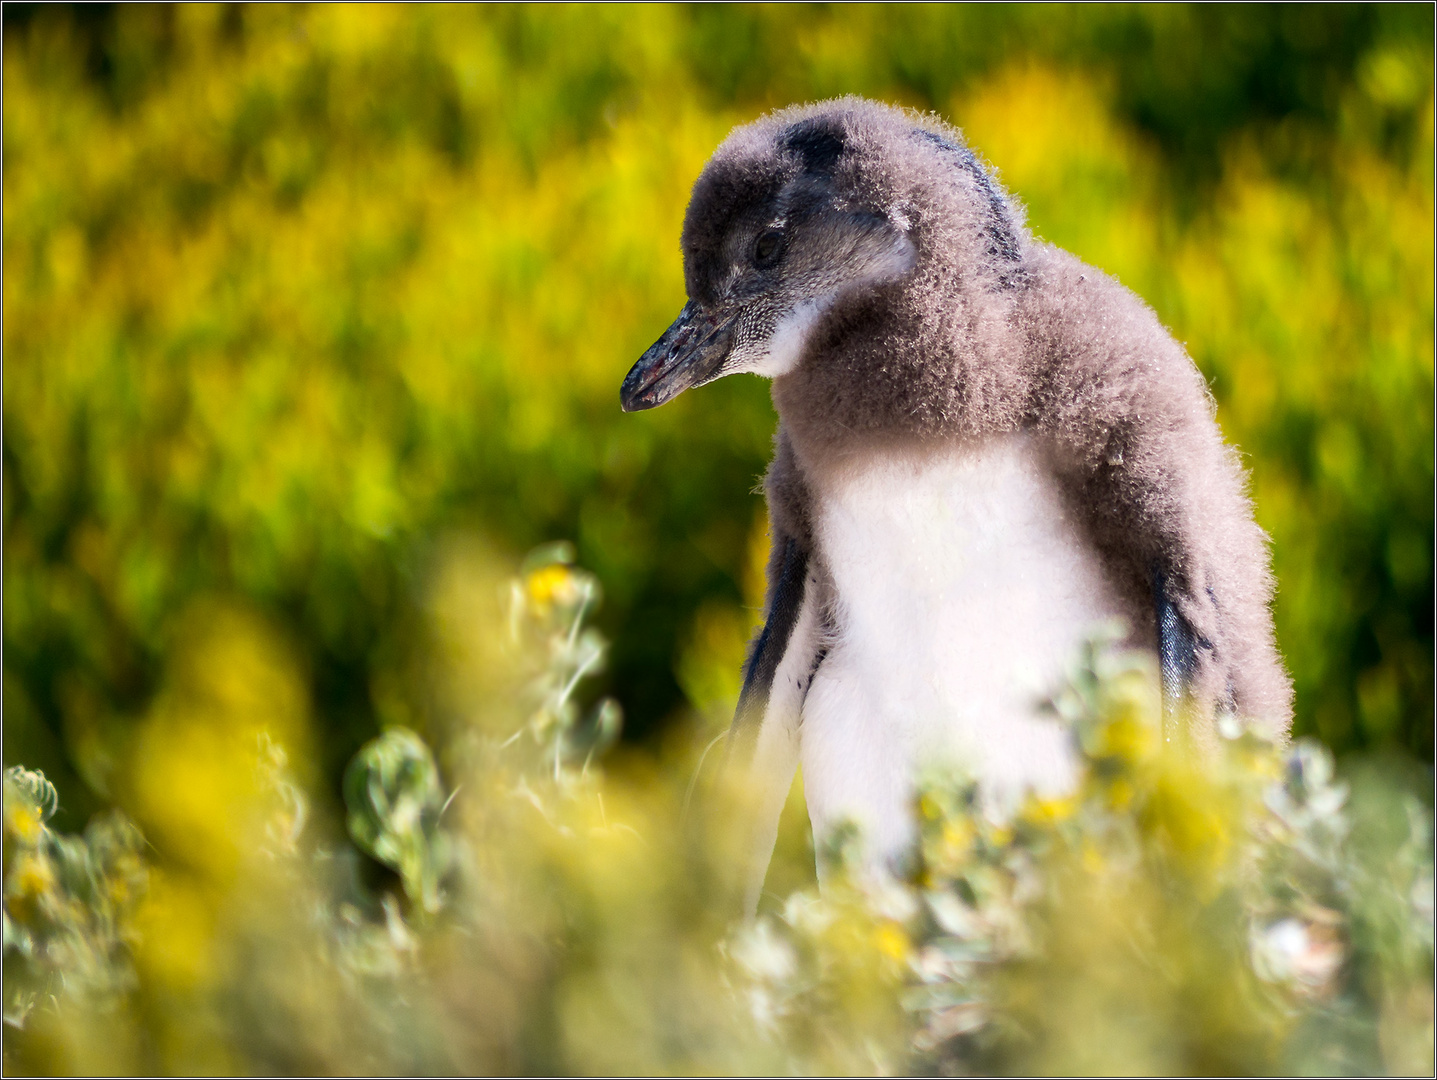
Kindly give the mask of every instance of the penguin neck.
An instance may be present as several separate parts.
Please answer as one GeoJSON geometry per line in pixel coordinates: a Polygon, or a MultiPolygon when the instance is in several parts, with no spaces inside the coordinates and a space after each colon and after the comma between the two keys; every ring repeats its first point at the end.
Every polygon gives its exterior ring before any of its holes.
{"type": "Polygon", "coordinates": [[[966,296],[944,307],[916,288],[883,312],[852,310],[817,333],[794,370],[773,380],[772,398],[781,423],[803,464],[834,464],[888,450],[904,451],[961,441],[980,441],[993,435],[1020,431],[1031,412],[1031,378],[1012,319],[1013,305],[1004,298],[981,296],[972,304],[966,296]]]}

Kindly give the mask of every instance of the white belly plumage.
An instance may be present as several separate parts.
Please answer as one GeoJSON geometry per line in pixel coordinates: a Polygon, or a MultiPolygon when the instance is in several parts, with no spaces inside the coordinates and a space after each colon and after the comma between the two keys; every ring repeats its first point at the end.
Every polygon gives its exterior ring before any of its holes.
{"type": "Polygon", "coordinates": [[[818,494],[817,543],[834,588],[836,631],[801,708],[800,751],[806,797],[816,837],[844,818],[861,826],[870,855],[881,859],[901,851],[913,838],[910,803],[915,777],[927,766],[949,762],[980,778],[992,806],[1008,802],[1027,788],[1056,792],[1072,783],[1074,763],[1067,733],[1038,707],[1059,685],[1083,638],[1099,622],[1122,612],[1095,552],[1070,520],[1043,456],[1028,437],[1015,435],[920,457],[881,456],[846,472],[818,494]]]}

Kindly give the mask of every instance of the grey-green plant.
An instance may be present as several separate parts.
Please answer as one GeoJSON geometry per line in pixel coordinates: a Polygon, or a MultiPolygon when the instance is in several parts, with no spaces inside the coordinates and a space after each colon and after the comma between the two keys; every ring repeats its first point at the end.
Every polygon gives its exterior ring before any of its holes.
{"type": "Polygon", "coordinates": [[[40,773],[14,766],[5,773],[6,1064],[64,1072],[106,1061],[114,1071],[191,1071],[211,1057],[173,1038],[174,1023],[199,1031],[237,1066],[268,1071],[747,1072],[1404,1072],[1431,1062],[1432,876],[1430,813],[1381,776],[1338,778],[1330,752],[1310,741],[1272,747],[1228,717],[1218,745],[1202,749],[1165,730],[1151,660],[1119,649],[1113,632],[1095,634],[1050,704],[1055,721],[1070,726],[1082,768],[1074,792],[995,805],[962,770],[935,762],[914,796],[918,841],[901,873],[867,865],[857,827],[818,839],[826,887],[794,891],[753,921],[737,920],[722,891],[724,802],[713,794],[680,826],[684,774],[625,783],[599,764],[604,728],[572,703],[605,647],[586,631],[598,587],[564,549],[547,550],[503,588],[508,727],[425,739],[397,725],[362,748],[347,769],[345,830],[326,823],[280,742],[263,734],[249,755],[262,819],[238,875],[204,884],[199,871],[145,848],[137,829],[116,814],[97,818],[81,838],[48,829],[60,796],[40,773]],[[230,947],[245,963],[199,962],[230,947]],[[394,872],[399,883],[364,872],[370,859],[394,872]],[[191,942],[196,958],[167,951],[168,940],[191,942]]]}

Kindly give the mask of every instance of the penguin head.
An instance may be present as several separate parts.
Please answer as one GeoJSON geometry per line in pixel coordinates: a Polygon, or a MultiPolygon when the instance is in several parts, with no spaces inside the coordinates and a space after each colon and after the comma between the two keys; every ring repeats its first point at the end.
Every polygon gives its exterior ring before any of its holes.
{"type": "Polygon", "coordinates": [[[695,184],[681,235],[688,302],[672,324],[629,371],[620,394],[626,412],[654,408],[692,387],[743,371],[780,379],[811,360],[813,342],[867,322],[869,329],[902,306],[892,301],[919,278],[948,279],[955,270],[975,282],[998,279],[1019,256],[1019,226],[1014,211],[955,131],[903,111],[853,97],[775,113],[734,131],[712,157],[695,184]]]}

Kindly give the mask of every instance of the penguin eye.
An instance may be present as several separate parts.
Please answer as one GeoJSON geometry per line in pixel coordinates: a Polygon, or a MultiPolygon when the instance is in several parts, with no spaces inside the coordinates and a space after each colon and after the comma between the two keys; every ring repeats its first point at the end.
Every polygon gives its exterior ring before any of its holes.
{"type": "Polygon", "coordinates": [[[771,264],[776,258],[782,245],[782,231],[775,229],[769,229],[759,235],[754,246],[754,261],[761,266],[771,264]]]}

